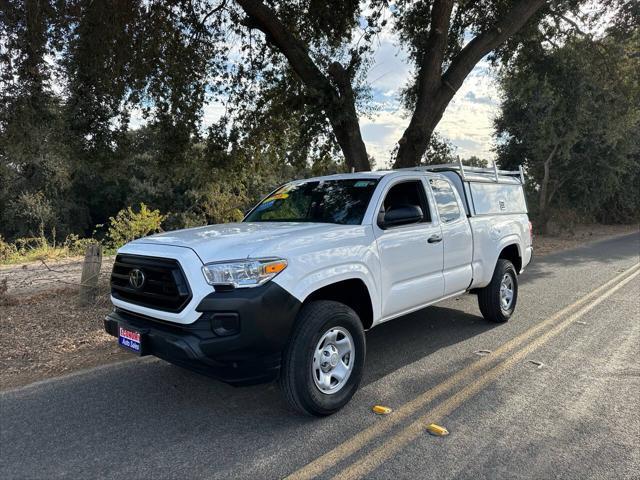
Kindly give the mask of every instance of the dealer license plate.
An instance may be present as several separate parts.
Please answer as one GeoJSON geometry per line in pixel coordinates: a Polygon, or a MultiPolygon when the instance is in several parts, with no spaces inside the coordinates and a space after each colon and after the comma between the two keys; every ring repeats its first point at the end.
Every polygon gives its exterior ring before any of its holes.
{"type": "Polygon", "coordinates": [[[120,326],[119,329],[118,341],[120,345],[126,349],[135,353],[139,355],[142,353],[142,337],[141,333],[130,329],[124,328],[120,326]]]}

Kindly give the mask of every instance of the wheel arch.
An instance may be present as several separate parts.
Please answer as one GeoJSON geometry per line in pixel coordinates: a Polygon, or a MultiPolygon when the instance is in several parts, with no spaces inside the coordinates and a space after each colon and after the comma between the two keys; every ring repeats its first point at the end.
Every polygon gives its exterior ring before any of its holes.
{"type": "Polygon", "coordinates": [[[522,255],[519,243],[513,242],[502,246],[500,252],[496,261],[496,263],[498,259],[505,259],[510,261],[514,266],[518,275],[522,269],[522,255]]]}
{"type": "Polygon", "coordinates": [[[354,310],[358,315],[362,323],[365,330],[372,327],[374,319],[374,311],[372,299],[369,289],[365,283],[361,278],[347,278],[330,283],[318,288],[307,295],[302,304],[317,300],[333,300],[345,304],[354,310]]]}

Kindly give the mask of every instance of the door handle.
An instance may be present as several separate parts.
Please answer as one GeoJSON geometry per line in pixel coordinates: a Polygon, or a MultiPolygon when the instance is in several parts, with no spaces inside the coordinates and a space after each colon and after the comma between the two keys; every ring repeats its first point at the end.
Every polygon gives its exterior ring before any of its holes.
{"type": "Polygon", "coordinates": [[[442,236],[438,235],[432,235],[432,236],[428,238],[428,243],[437,243],[442,241],[442,236]]]}

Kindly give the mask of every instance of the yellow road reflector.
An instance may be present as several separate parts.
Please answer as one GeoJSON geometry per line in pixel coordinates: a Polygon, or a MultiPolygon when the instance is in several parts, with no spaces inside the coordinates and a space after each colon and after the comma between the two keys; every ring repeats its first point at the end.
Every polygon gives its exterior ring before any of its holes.
{"type": "Polygon", "coordinates": [[[445,428],[436,424],[432,423],[427,426],[427,431],[431,434],[437,436],[444,436],[449,435],[449,431],[445,428]]]}
{"type": "Polygon", "coordinates": [[[391,413],[392,409],[388,407],[384,406],[377,405],[372,408],[373,412],[380,415],[386,415],[391,413]]]}

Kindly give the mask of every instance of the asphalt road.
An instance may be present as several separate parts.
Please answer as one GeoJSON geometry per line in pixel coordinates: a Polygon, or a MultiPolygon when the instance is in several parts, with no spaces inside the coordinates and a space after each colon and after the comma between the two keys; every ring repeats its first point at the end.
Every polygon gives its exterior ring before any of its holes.
{"type": "Polygon", "coordinates": [[[0,478],[281,478],[290,475],[294,478],[520,478],[640,478],[640,233],[537,259],[522,277],[517,313],[507,325],[491,325],[480,318],[474,297],[466,296],[383,325],[368,333],[366,375],[359,391],[346,409],[327,419],[312,419],[289,412],[274,384],[234,389],[152,358],[138,359],[28,386],[0,394],[0,478]],[[424,428],[434,421],[451,431],[447,437],[430,436],[424,428]],[[369,411],[374,403],[394,407],[393,414],[380,418],[369,411]],[[486,356],[475,354],[480,350],[492,351],[486,356]]]}

